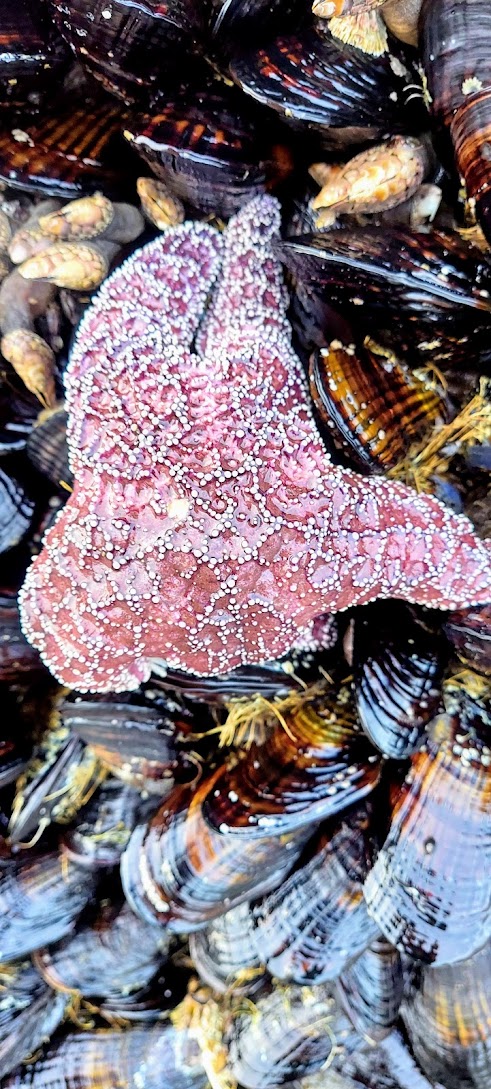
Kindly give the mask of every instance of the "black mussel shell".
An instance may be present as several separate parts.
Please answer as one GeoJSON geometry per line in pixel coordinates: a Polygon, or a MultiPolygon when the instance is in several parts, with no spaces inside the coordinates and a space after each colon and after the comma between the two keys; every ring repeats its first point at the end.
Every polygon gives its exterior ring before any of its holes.
{"type": "Polygon", "coordinates": [[[256,50],[243,52],[233,57],[230,67],[232,77],[245,93],[279,113],[288,123],[320,132],[327,146],[338,149],[381,139],[384,135],[406,130],[409,120],[401,108],[408,85],[415,83],[415,74],[399,59],[387,54],[380,57],[373,57],[333,39],[323,26],[309,26],[295,34],[279,37],[256,50]]]}
{"type": "Polygon", "coordinates": [[[30,497],[26,488],[20,480],[0,468],[0,553],[5,552],[17,545],[27,532],[31,524],[35,507],[34,500],[30,497]]]}
{"type": "Polygon", "coordinates": [[[340,446],[357,468],[370,472],[382,472],[397,465],[403,460],[411,443],[432,429],[437,419],[445,415],[443,403],[439,395],[395,361],[388,361],[368,350],[350,343],[343,344],[337,340],[313,354],[310,363],[310,389],[322,426],[327,429],[336,446],[340,446]]]}
{"type": "Polygon", "coordinates": [[[9,126],[0,132],[0,179],[21,190],[70,199],[101,190],[107,195],[116,197],[126,195],[137,172],[135,162],[121,134],[127,120],[124,109],[109,99],[84,99],[61,95],[58,102],[37,119],[20,117],[15,128],[9,126]]]}
{"type": "Polygon", "coordinates": [[[66,64],[69,54],[65,44],[56,31],[45,9],[44,0],[32,3],[27,0],[2,0],[0,18],[0,106],[16,107],[29,105],[34,109],[39,103],[40,93],[48,90],[59,77],[62,67],[66,64]]]}
{"type": "Polygon", "coordinates": [[[5,969],[0,969],[0,986],[2,998],[0,1009],[0,1077],[4,1078],[18,1063],[20,1057],[32,1054],[49,1038],[63,1019],[69,998],[66,994],[55,995],[42,979],[29,961],[22,961],[5,969]]]}
{"type": "Polygon", "coordinates": [[[78,865],[97,870],[118,865],[122,854],[137,823],[145,819],[155,807],[155,800],[144,802],[139,792],[125,783],[109,776],[78,816],[76,824],[63,835],[63,852],[78,865]]]}
{"type": "Polygon", "coordinates": [[[445,634],[455,649],[459,657],[474,670],[487,675],[491,675],[491,604],[467,610],[461,610],[450,613],[444,626],[445,634]]]}
{"type": "Polygon", "coordinates": [[[400,602],[378,602],[374,605],[357,611],[354,622],[353,655],[355,702],[359,720],[365,732],[374,745],[385,754],[395,759],[405,759],[421,746],[425,736],[425,727],[436,713],[440,700],[440,685],[447,656],[444,643],[430,614],[420,615],[400,602]]]}
{"type": "Polygon", "coordinates": [[[275,31],[284,30],[291,23],[294,16],[302,16],[306,9],[301,0],[211,0],[211,8],[208,18],[213,43],[226,48],[244,44],[244,39],[253,43],[262,44],[268,34],[275,31]]]}
{"type": "Polygon", "coordinates": [[[491,265],[453,234],[435,230],[420,234],[386,226],[345,229],[293,238],[279,244],[279,255],[307,293],[324,298],[378,343],[393,351],[403,360],[418,366],[432,364],[483,367],[491,362],[490,334],[491,330],[491,265]]]}
{"type": "Polygon", "coordinates": [[[73,487],[73,477],[68,462],[68,449],[66,435],[67,413],[63,407],[57,407],[42,412],[28,438],[26,449],[27,455],[33,466],[65,494],[73,487]]]}
{"type": "Polygon", "coordinates": [[[282,136],[271,137],[269,121],[235,89],[215,81],[200,90],[189,90],[159,105],[157,113],[140,117],[126,134],[132,145],[154,172],[175,194],[200,211],[227,219],[255,195],[283,180],[291,169],[291,159],[287,146],[279,142],[282,136]]]}
{"type": "Polygon", "coordinates": [[[94,894],[96,881],[92,874],[87,873],[56,853],[49,853],[14,861],[2,862],[0,870],[0,957],[3,962],[10,963],[47,944],[59,940],[74,929],[79,916],[94,894]]]}
{"type": "Polygon", "coordinates": [[[169,0],[164,4],[151,0],[134,0],[130,3],[125,0],[71,0],[68,4],[62,0],[51,0],[51,7],[57,26],[86,70],[101,82],[105,90],[117,95],[129,103],[139,100],[147,101],[163,86],[172,86],[186,64],[192,64],[191,53],[196,50],[198,37],[203,23],[202,4],[189,0],[169,0]]]}
{"type": "Polygon", "coordinates": [[[0,682],[17,683],[46,672],[38,653],[27,641],[21,630],[16,593],[10,590],[0,589],[0,682]]]}

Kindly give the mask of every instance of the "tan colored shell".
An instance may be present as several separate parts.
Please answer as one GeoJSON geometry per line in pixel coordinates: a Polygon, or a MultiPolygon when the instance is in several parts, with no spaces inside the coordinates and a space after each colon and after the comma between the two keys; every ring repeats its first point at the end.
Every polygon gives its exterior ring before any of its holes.
{"type": "Polygon", "coordinates": [[[41,217],[39,221],[39,226],[43,234],[56,239],[70,241],[92,239],[103,233],[112,221],[114,214],[114,204],[100,192],[91,196],[72,201],[60,210],[41,217]]]}
{"type": "Polygon", "coordinates": [[[6,251],[11,237],[11,224],[9,218],[4,212],[0,210],[0,251],[2,252],[6,251]]]}
{"type": "Polygon", "coordinates": [[[77,243],[61,242],[50,246],[26,261],[19,267],[19,271],[24,279],[43,279],[59,287],[80,290],[89,290],[99,286],[108,273],[109,263],[105,250],[93,244],[82,242],[77,243]]]}
{"type": "Polygon", "coordinates": [[[354,14],[331,18],[328,24],[329,30],[333,37],[372,56],[380,56],[385,53],[388,47],[387,31],[386,26],[378,11],[370,10],[354,14]]]}
{"type": "Polygon", "coordinates": [[[184,221],[185,215],[183,203],[175,196],[171,192],[163,182],[147,177],[140,177],[137,181],[137,191],[144,214],[159,230],[163,230],[170,226],[174,226],[184,221]]]}
{"type": "Polygon", "coordinates": [[[382,14],[388,28],[394,36],[406,43],[416,47],[418,43],[418,24],[419,16],[422,5],[422,0],[386,0],[382,14]]]}
{"type": "Polygon", "coordinates": [[[55,356],[49,345],[37,334],[27,329],[20,328],[7,333],[1,340],[0,349],[5,359],[10,363],[29,391],[33,393],[45,407],[53,407],[56,402],[56,396],[54,378],[55,356]]]}
{"type": "Polygon", "coordinates": [[[313,210],[330,209],[337,213],[376,212],[391,208],[409,198],[419,187],[428,168],[428,156],[424,143],[413,137],[397,136],[387,142],[374,146],[359,154],[340,167],[336,165],[330,168],[325,164],[315,164],[310,172],[317,178],[324,177],[323,188],[312,202],[313,210]]]}

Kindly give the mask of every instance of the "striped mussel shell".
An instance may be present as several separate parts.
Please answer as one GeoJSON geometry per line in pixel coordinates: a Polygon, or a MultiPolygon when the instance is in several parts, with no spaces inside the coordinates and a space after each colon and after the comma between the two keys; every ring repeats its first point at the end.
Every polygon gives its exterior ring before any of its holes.
{"type": "Polygon", "coordinates": [[[440,690],[447,653],[439,629],[429,613],[424,613],[399,602],[380,602],[357,611],[354,619],[353,636],[354,697],[359,720],[368,738],[384,754],[398,761],[410,756],[421,746],[426,736],[425,729],[437,711],[440,701],[440,690]]]}
{"type": "Polygon", "coordinates": [[[52,991],[41,978],[29,960],[20,960],[10,965],[0,965],[0,1077],[4,1078],[18,1063],[20,1057],[32,1054],[51,1036],[63,1019],[69,999],[67,995],[54,995],[52,991]]]}
{"type": "Polygon", "coordinates": [[[384,359],[368,349],[351,344],[345,345],[336,340],[312,354],[310,364],[310,390],[318,416],[332,441],[344,451],[356,467],[369,472],[385,472],[403,460],[412,442],[430,432],[437,421],[446,415],[443,400],[439,394],[397,362],[384,359]]]}
{"type": "Polygon", "coordinates": [[[181,76],[183,64],[191,62],[190,54],[196,51],[203,24],[202,5],[197,5],[191,0],[168,0],[165,4],[135,0],[130,5],[124,0],[111,0],[110,6],[103,0],[70,0],[69,5],[62,0],[50,0],[52,14],[58,28],[85,69],[101,83],[105,90],[121,98],[129,104],[139,100],[147,101],[163,88],[173,84],[181,76]]]}
{"type": "Polygon", "coordinates": [[[206,928],[191,934],[189,938],[190,952],[194,966],[203,981],[217,993],[225,994],[233,987],[234,994],[253,993],[262,986],[265,971],[259,950],[255,944],[255,929],[252,911],[249,902],[244,902],[212,921],[206,928]]]}
{"type": "Polygon", "coordinates": [[[145,1089],[162,1089],[163,1082],[167,1089],[206,1089],[207,1079],[200,1057],[199,1047],[186,1029],[176,1030],[169,1022],[123,1030],[114,1029],[91,1032],[71,1032],[60,1038],[29,1064],[18,1068],[4,1083],[4,1089],[38,1089],[43,1086],[59,1089],[112,1089],[116,1086],[136,1088],[144,1082],[145,1089]]]}
{"type": "Polygon", "coordinates": [[[230,68],[232,77],[245,93],[276,112],[286,121],[298,128],[309,128],[321,134],[324,145],[336,150],[372,142],[407,128],[416,118],[404,110],[405,94],[409,84],[418,83],[418,76],[406,64],[402,53],[396,57],[387,54],[377,57],[369,57],[359,50],[336,40],[327,32],[324,22],[320,21],[267,42],[258,48],[246,49],[232,57],[230,68]]]}
{"type": "Polygon", "coordinates": [[[449,681],[444,687],[445,713],[436,717],[430,725],[425,749],[413,756],[410,770],[396,800],[388,836],[365,883],[365,897],[369,912],[386,938],[403,953],[431,964],[452,964],[473,954],[491,935],[491,750],[488,744],[490,718],[482,698],[475,698],[458,683],[449,681]]]}
{"type": "Polygon", "coordinates": [[[46,982],[54,990],[78,992],[85,997],[112,998],[126,995],[147,986],[164,961],[169,945],[168,935],[160,928],[146,923],[132,912],[127,904],[103,901],[93,922],[79,927],[76,932],[55,945],[39,951],[34,955],[36,967],[46,982]]]}
{"type": "Polygon", "coordinates": [[[462,3],[452,4],[444,0],[424,0],[420,18],[420,44],[424,69],[428,85],[429,108],[437,125],[446,129],[452,143],[458,175],[465,180],[467,196],[475,202],[476,212],[487,238],[491,240],[491,165],[489,159],[489,142],[491,135],[491,12],[487,0],[466,0],[462,3]]]}
{"type": "Polygon", "coordinates": [[[401,1013],[411,1046],[418,1061],[428,1077],[450,1089],[488,1089],[491,1079],[491,946],[488,942],[470,957],[460,961],[456,964],[439,967],[422,966],[416,971],[414,983],[404,1001],[401,1013]]]}
{"type": "Polygon", "coordinates": [[[40,414],[28,437],[26,447],[27,456],[36,469],[67,496],[73,485],[73,476],[69,467],[68,458],[68,449],[66,436],[67,412],[62,404],[52,409],[43,410],[40,414]]]}
{"type": "MultiPolygon", "coordinates": [[[[490,365],[489,337],[491,322],[491,269],[484,257],[452,233],[433,229],[418,234],[403,228],[385,225],[341,229],[292,237],[278,244],[279,255],[305,293],[324,298],[358,329],[361,323],[364,333],[409,365],[424,366],[435,363],[444,367],[468,365],[471,355],[474,367],[490,365]]],[[[317,346],[313,336],[310,347],[317,346]]]]}
{"type": "Polygon", "coordinates": [[[0,865],[0,962],[9,963],[47,944],[57,941],[73,930],[79,916],[94,894],[96,883],[94,877],[71,863],[59,853],[50,852],[32,857],[25,857],[18,861],[3,860],[0,865]]]}
{"type": "Polygon", "coordinates": [[[404,977],[401,957],[397,950],[382,938],[377,937],[363,953],[349,966],[345,969],[338,979],[337,992],[339,999],[355,1027],[369,1042],[375,1043],[385,1038],[391,1031],[398,1019],[404,988],[404,977]]]}
{"type": "Polygon", "coordinates": [[[280,980],[305,985],[317,985],[335,979],[351,960],[363,951],[378,934],[377,925],[369,918],[363,896],[363,883],[370,868],[375,846],[370,834],[367,807],[360,807],[336,825],[325,827],[307,847],[308,856],[282,884],[262,900],[250,907],[255,925],[254,942],[270,973],[280,980]]]}
{"type": "Polygon", "coordinates": [[[302,830],[290,833],[276,832],[257,841],[254,836],[238,839],[211,827],[205,819],[202,810],[203,800],[214,787],[217,776],[216,771],[193,791],[187,788],[175,788],[148,824],[137,826],[122,857],[121,874],[125,895],[132,909],[149,922],[156,920],[174,932],[191,932],[205,926],[213,919],[243,901],[263,894],[280,884],[298,857],[305,843],[306,833],[302,830]]]}
{"type": "Polygon", "coordinates": [[[178,769],[184,770],[185,778],[193,778],[196,774],[196,764],[191,762],[179,748],[182,727],[186,729],[186,722],[180,722],[178,714],[172,718],[165,716],[153,707],[108,700],[93,701],[78,698],[75,702],[66,701],[59,707],[63,724],[74,734],[85,742],[109,771],[123,781],[148,793],[163,796],[169,792],[174,782],[174,775],[178,769]]]}
{"type": "Polygon", "coordinates": [[[290,833],[323,819],[329,818],[368,795],[378,783],[380,772],[380,759],[360,729],[348,685],[331,686],[326,682],[277,703],[271,721],[271,731],[262,745],[253,744],[238,762],[225,764],[213,781],[213,786],[203,798],[203,815],[210,827],[247,840],[275,834],[290,833]]]}
{"type": "Polygon", "coordinates": [[[73,199],[102,189],[106,195],[118,197],[125,194],[136,176],[136,167],[120,132],[128,121],[123,107],[104,98],[93,99],[87,95],[84,101],[79,93],[63,95],[37,118],[22,116],[18,122],[19,128],[12,131],[11,126],[5,126],[0,133],[0,179],[22,190],[65,199],[73,199]],[[23,133],[20,139],[16,138],[17,133],[23,133]]]}
{"type": "Polygon", "coordinates": [[[272,133],[269,118],[236,89],[216,80],[210,80],[202,85],[186,89],[158,104],[155,112],[135,118],[124,132],[135,151],[174,194],[198,211],[227,219],[255,196],[284,179],[292,168],[291,156],[281,132],[272,133]]]}

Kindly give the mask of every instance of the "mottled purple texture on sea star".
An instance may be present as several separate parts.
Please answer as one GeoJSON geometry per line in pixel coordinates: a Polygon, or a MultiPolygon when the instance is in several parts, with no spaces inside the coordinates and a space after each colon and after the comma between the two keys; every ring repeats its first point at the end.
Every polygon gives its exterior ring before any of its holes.
{"type": "Polygon", "coordinates": [[[268,197],[256,198],[231,221],[224,235],[200,222],[178,225],[136,253],[105,282],[80,325],[66,378],[71,465],[76,481],[73,494],[47,535],[20,594],[24,630],[56,677],[81,691],[125,690],[136,686],[149,675],[153,656],[178,669],[207,674],[279,657],[305,636],[317,615],[388,596],[443,608],[461,607],[491,600],[491,568],[489,546],[477,539],[467,518],[453,514],[435,499],[379,477],[369,479],[332,464],[316,429],[303,370],[292,348],[281,268],[272,251],[279,224],[278,202],[268,197]],[[212,301],[203,322],[207,300],[214,287],[212,301]]]}

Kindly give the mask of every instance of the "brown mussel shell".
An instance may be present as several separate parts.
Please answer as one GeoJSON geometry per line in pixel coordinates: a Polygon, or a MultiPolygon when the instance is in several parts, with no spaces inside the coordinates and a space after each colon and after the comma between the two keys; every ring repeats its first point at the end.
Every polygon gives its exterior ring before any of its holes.
{"type": "Polygon", "coordinates": [[[21,860],[1,862],[0,869],[0,961],[8,963],[61,938],[72,931],[80,914],[92,897],[95,887],[95,879],[55,852],[21,860]]]}
{"type": "Polygon", "coordinates": [[[320,133],[326,146],[339,149],[365,144],[407,129],[408,118],[401,109],[406,89],[417,78],[398,57],[395,61],[389,54],[378,57],[371,57],[332,38],[322,23],[305,28],[294,34],[269,41],[266,46],[233,56],[230,66],[231,75],[244,92],[275,111],[288,123],[297,127],[308,127],[320,133]]]}
{"type": "Polygon", "coordinates": [[[42,1085],[54,1089],[94,1089],[98,1086],[108,1089],[138,1087],[144,1078],[145,1089],[162,1089],[163,1084],[169,1089],[206,1089],[207,1079],[201,1062],[199,1048],[187,1030],[178,1030],[168,1023],[122,1030],[115,1029],[98,1032],[69,1033],[51,1045],[45,1053],[35,1059],[32,1064],[18,1069],[5,1083],[5,1089],[39,1089],[42,1085]]]}
{"type": "Polygon", "coordinates": [[[404,978],[401,958],[397,950],[383,939],[377,938],[341,975],[338,981],[337,991],[339,998],[356,1029],[372,1043],[379,1041],[389,1034],[398,1018],[404,990],[404,978]]]}
{"type": "Polygon", "coordinates": [[[178,98],[166,98],[155,114],[138,118],[125,134],[133,147],[161,180],[180,198],[201,212],[227,219],[255,195],[283,180],[291,170],[292,164],[288,147],[280,142],[276,134],[274,143],[269,132],[269,120],[234,88],[215,80],[202,88],[183,91],[178,98]]]}
{"type": "Polygon", "coordinates": [[[118,104],[104,98],[82,101],[68,94],[34,121],[26,116],[19,119],[17,128],[6,127],[0,134],[0,179],[22,190],[71,199],[102,189],[107,196],[119,196],[125,193],[136,173],[136,166],[120,132],[128,120],[125,112],[118,104]]]}
{"type": "Polygon", "coordinates": [[[354,621],[353,654],[355,703],[359,720],[370,741],[385,755],[398,760],[408,757],[420,747],[425,737],[425,728],[437,711],[440,701],[440,686],[447,655],[444,644],[436,624],[432,623],[430,615],[421,614],[399,602],[377,602],[376,608],[369,606],[357,612],[354,621]]]}
{"type": "Polygon", "coordinates": [[[265,836],[258,842],[254,837],[238,841],[236,837],[217,832],[207,824],[202,813],[202,800],[214,786],[215,773],[193,792],[185,788],[175,788],[147,826],[137,826],[121,859],[121,875],[125,895],[132,909],[150,922],[155,920],[179,933],[201,929],[210,921],[246,899],[264,894],[279,884],[298,858],[306,839],[302,831],[291,835],[265,836]]]}
{"type": "Polygon", "coordinates": [[[491,267],[483,257],[453,234],[432,229],[426,233],[415,233],[399,228],[385,226],[344,229],[292,238],[279,245],[280,256],[288,268],[310,294],[323,296],[357,327],[361,326],[376,342],[393,351],[399,359],[417,366],[442,365],[489,366],[491,355],[489,344],[491,324],[491,267]]]}
{"type": "Polygon", "coordinates": [[[491,936],[491,750],[483,739],[489,735],[489,717],[468,694],[458,688],[448,690],[446,697],[447,712],[434,720],[429,733],[426,749],[413,757],[410,770],[396,802],[388,836],[365,883],[365,895],[369,912],[389,942],[408,955],[436,965],[453,963],[469,956],[491,936]]]}
{"type": "Polygon", "coordinates": [[[371,864],[373,847],[369,833],[367,811],[363,807],[334,827],[328,826],[307,849],[309,857],[280,886],[251,908],[255,925],[254,942],[270,973],[280,980],[305,985],[316,985],[335,979],[351,960],[362,952],[378,934],[377,928],[368,915],[363,896],[363,883],[371,864]]]}
{"type": "Polygon", "coordinates": [[[467,196],[475,202],[477,214],[487,238],[491,239],[491,167],[489,154],[491,134],[491,61],[489,44],[491,40],[491,11],[487,0],[466,0],[460,3],[450,3],[446,0],[424,0],[420,17],[420,43],[423,63],[428,85],[429,106],[437,125],[447,130],[452,142],[459,176],[465,180],[467,196]]]}
{"type": "Polygon", "coordinates": [[[84,68],[102,84],[105,90],[117,95],[129,104],[137,100],[147,101],[164,86],[171,86],[181,74],[183,63],[191,63],[190,55],[197,46],[197,34],[202,26],[202,5],[189,0],[169,0],[165,4],[153,0],[132,0],[131,5],[124,0],[111,0],[110,6],[103,0],[71,0],[68,4],[61,0],[51,0],[51,8],[56,24],[84,68]]]}
{"type": "Polygon", "coordinates": [[[168,949],[169,939],[161,928],[146,923],[132,912],[127,904],[117,905],[103,902],[97,916],[91,925],[79,927],[77,932],[55,945],[37,952],[34,957],[36,966],[47,983],[55,990],[76,991],[87,997],[109,998],[123,996],[146,987],[163,962],[168,949]]]}
{"type": "Polygon", "coordinates": [[[402,461],[411,443],[426,432],[431,430],[436,420],[444,415],[444,407],[440,396],[409,373],[399,363],[387,361],[367,349],[334,341],[328,347],[322,348],[312,356],[310,364],[310,389],[318,415],[335,443],[349,454],[357,466],[371,472],[383,472],[402,461]]]}
{"type": "Polygon", "coordinates": [[[456,964],[439,967],[420,967],[401,1011],[408,1036],[416,1057],[428,1077],[450,1089],[488,1089],[491,1078],[491,947],[489,941],[484,947],[467,959],[456,964]]]}
{"type": "Polygon", "coordinates": [[[53,86],[68,58],[68,50],[56,31],[47,13],[43,2],[31,3],[27,0],[2,0],[0,31],[0,107],[7,106],[11,109],[18,106],[25,107],[27,103],[34,109],[39,105],[40,97],[53,86]]]}
{"type": "Polygon", "coordinates": [[[73,477],[68,462],[68,449],[66,435],[67,413],[62,405],[43,411],[29,435],[27,440],[26,451],[29,459],[37,471],[43,475],[63,493],[67,495],[73,485],[73,477]]]}
{"type": "Polygon", "coordinates": [[[68,1001],[67,995],[54,995],[52,989],[47,986],[29,961],[20,961],[15,964],[0,967],[0,1077],[4,1078],[18,1064],[20,1056],[27,1056],[34,1053],[52,1034],[63,1019],[68,1001]]]}
{"type": "Polygon", "coordinates": [[[290,833],[313,822],[330,817],[366,796],[377,784],[380,773],[379,758],[359,729],[346,687],[341,686],[338,692],[327,689],[293,698],[291,704],[278,705],[286,726],[276,724],[262,745],[253,744],[239,761],[220,770],[203,801],[203,817],[213,829],[250,839],[276,834],[290,833]]]}

